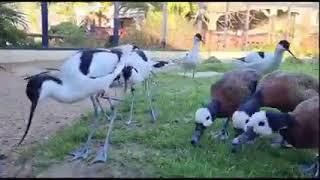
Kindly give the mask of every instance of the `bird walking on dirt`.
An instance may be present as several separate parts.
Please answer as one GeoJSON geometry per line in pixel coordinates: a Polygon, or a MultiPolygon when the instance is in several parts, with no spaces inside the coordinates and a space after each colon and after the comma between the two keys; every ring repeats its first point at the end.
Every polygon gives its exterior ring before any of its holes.
{"type": "MultiPolygon", "coordinates": [[[[31,103],[31,108],[27,127],[23,136],[18,145],[22,143],[28,132],[30,127],[34,112],[37,106],[37,104],[47,98],[51,98],[59,102],[70,104],[83,100],[90,97],[94,110],[94,116],[91,131],[84,146],[71,154],[75,157],[72,159],[86,158],[90,152],[91,146],[91,139],[96,130],[98,115],[98,106],[102,108],[99,102],[97,94],[108,89],[110,85],[121,72],[125,66],[126,61],[132,52],[133,46],[131,45],[125,45],[121,50],[115,51],[104,49],[97,49],[81,50],[70,57],[63,63],[57,76],[53,76],[46,72],[29,77],[26,89],[26,93],[31,103]]],[[[106,150],[107,142],[102,149],[103,153],[99,153],[96,160],[106,161],[106,150]]],[[[113,114],[115,115],[115,110],[113,114]]]]}

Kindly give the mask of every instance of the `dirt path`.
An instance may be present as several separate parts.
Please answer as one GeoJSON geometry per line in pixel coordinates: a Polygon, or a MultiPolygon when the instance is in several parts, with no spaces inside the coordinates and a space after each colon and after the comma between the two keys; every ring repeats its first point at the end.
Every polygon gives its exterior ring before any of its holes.
{"type": "MultiPolygon", "coordinates": [[[[73,105],[59,103],[53,100],[49,100],[38,105],[33,119],[33,123],[23,145],[14,151],[12,151],[12,146],[18,142],[24,132],[26,125],[26,121],[29,115],[30,103],[25,94],[26,81],[22,77],[26,75],[34,74],[44,70],[47,67],[58,67],[61,62],[53,61],[55,62],[34,62],[22,63],[2,64],[6,69],[6,71],[0,69],[0,145],[0,177],[7,177],[17,173],[15,172],[20,170],[14,163],[20,151],[40,142],[44,142],[58,130],[64,127],[69,126],[78,118],[82,116],[85,112],[91,111],[92,107],[91,101],[88,99],[72,104],[73,105]]],[[[113,96],[122,96],[121,91],[117,91],[117,94],[115,94],[116,89],[111,89],[109,94],[113,96]]],[[[107,102],[102,102],[105,107],[107,106],[107,102]]],[[[21,172],[21,176],[26,172],[21,172]]]]}

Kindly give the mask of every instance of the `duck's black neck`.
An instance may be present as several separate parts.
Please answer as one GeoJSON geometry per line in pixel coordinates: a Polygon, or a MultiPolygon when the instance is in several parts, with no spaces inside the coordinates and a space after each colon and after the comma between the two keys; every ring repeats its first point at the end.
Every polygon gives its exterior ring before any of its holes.
{"type": "Polygon", "coordinates": [[[287,127],[293,124],[294,120],[294,118],[287,113],[277,112],[273,112],[267,111],[266,114],[266,116],[268,120],[269,125],[273,131],[279,131],[279,129],[287,127]]]}
{"type": "Polygon", "coordinates": [[[218,113],[220,108],[220,104],[219,101],[215,100],[213,100],[205,107],[207,107],[212,117],[212,119],[215,119],[218,113]]]}
{"type": "Polygon", "coordinates": [[[253,95],[248,98],[248,99],[244,104],[240,105],[239,110],[239,111],[243,111],[247,113],[250,117],[253,113],[258,112],[262,104],[262,98],[261,91],[256,91],[253,95]]]}

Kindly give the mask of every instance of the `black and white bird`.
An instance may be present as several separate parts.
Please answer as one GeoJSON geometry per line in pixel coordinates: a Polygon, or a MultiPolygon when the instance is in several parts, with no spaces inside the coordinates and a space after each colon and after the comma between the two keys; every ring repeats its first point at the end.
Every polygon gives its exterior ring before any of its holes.
{"type": "Polygon", "coordinates": [[[145,85],[145,89],[149,103],[150,111],[152,117],[153,123],[156,119],[156,114],[153,107],[152,102],[150,86],[151,75],[154,75],[154,68],[159,68],[163,67],[169,63],[165,61],[155,61],[151,60],[150,56],[142,50],[135,46],[134,50],[131,54],[129,59],[126,61],[126,65],[121,74],[116,78],[121,80],[119,81],[124,81],[125,86],[124,89],[126,93],[127,88],[127,84],[128,82],[131,86],[131,90],[132,100],[130,110],[130,116],[128,121],[127,122],[128,125],[131,124],[133,116],[133,111],[135,96],[134,92],[135,90],[134,86],[137,84],[143,83],[145,85]]]}
{"type": "Polygon", "coordinates": [[[5,72],[6,70],[7,69],[2,66],[0,66],[0,71],[2,68],[5,72]]]}
{"type": "MultiPolygon", "coordinates": [[[[194,79],[195,70],[197,65],[198,65],[200,57],[200,42],[204,43],[204,42],[200,33],[196,33],[193,39],[193,46],[192,48],[184,57],[180,58],[179,59],[178,63],[181,63],[184,73],[184,77],[186,72],[192,70],[193,76],[194,79]]],[[[174,59],[173,61],[175,61],[174,59]]]]}
{"type": "MultiPolygon", "coordinates": [[[[43,101],[47,98],[51,98],[59,102],[70,104],[83,100],[90,97],[94,108],[94,117],[92,125],[94,128],[92,129],[84,146],[71,154],[75,157],[72,159],[86,158],[90,152],[91,146],[91,139],[96,130],[98,114],[97,108],[98,104],[102,108],[96,95],[103,91],[107,90],[116,77],[120,74],[124,67],[127,59],[130,55],[133,49],[133,45],[125,45],[119,50],[96,49],[82,50],[76,53],[70,57],[63,63],[57,76],[53,76],[47,73],[41,73],[28,78],[29,80],[26,87],[26,93],[31,103],[31,108],[27,127],[23,136],[18,145],[22,143],[28,132],[30,127],[34,112],[39,102],[43,101]]],[[[106,161],[106,151],[107,141],[94,161],[106,161]]],[[[114,117],[113,118],[111,124],[112,124],[114,117]]]]}
{"type": "Polygon", "coordinates": [[[256,70],[260,73],[265,74],[269,73],[279,68],[281,61],[282,61],[284,52],[287,51],[295,58],[297,59],[294,55],[290,50],[290,43],[286,40],[281,40],[277,45],[275,49],[274,53],[268,52],[258,51],[260,52],[254,52],[250,53],[244,57],[240,58],[236,58],[235,62],[234,62],[237,67],[240,68],[251,68],[256,70]]]}

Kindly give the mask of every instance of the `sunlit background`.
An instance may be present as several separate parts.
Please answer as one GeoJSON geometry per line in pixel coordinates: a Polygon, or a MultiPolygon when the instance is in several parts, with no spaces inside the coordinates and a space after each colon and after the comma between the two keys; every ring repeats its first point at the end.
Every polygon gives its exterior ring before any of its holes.
{"type": "MultiPolygon", "coordinates": [[[[164,48],[163,43],[166,42],[166,49],[186,50],[192,46],[192,36],[197,32],[201,32],[206,42],[202,47],[202,51],[244,50],[260,49],[273,51],[276,43],[282,39],[287,39],[292,43],[293,49],[298,56],[313,56],[318,55],[319,43],[319,2],[296,2],[292,3],[284,2],[177,2],[120,2],[119,12],[120,26],[120,44],[127,43],[135,43],[139,46],[148,49],[155,49],[164,48]]],[[[111,38],[113,34],[114,23],[114,7],[113,2],[48,2],[49,47],[110,47],[111,38]]],[[[11,21],[5,22],[14,25],[10,28],[2,24],[0,37],[1,47],[41,47],[41,34],[42,30],[41,15],[41,2],[18,2],[16,3],[1,3],[1,9],[7,8],[24,14],[11,21]],[[10,31],[10,37],[6,37],[6,31],[10,31]],[[13,31],[16,26],[19,30],[13,31]]]]}

